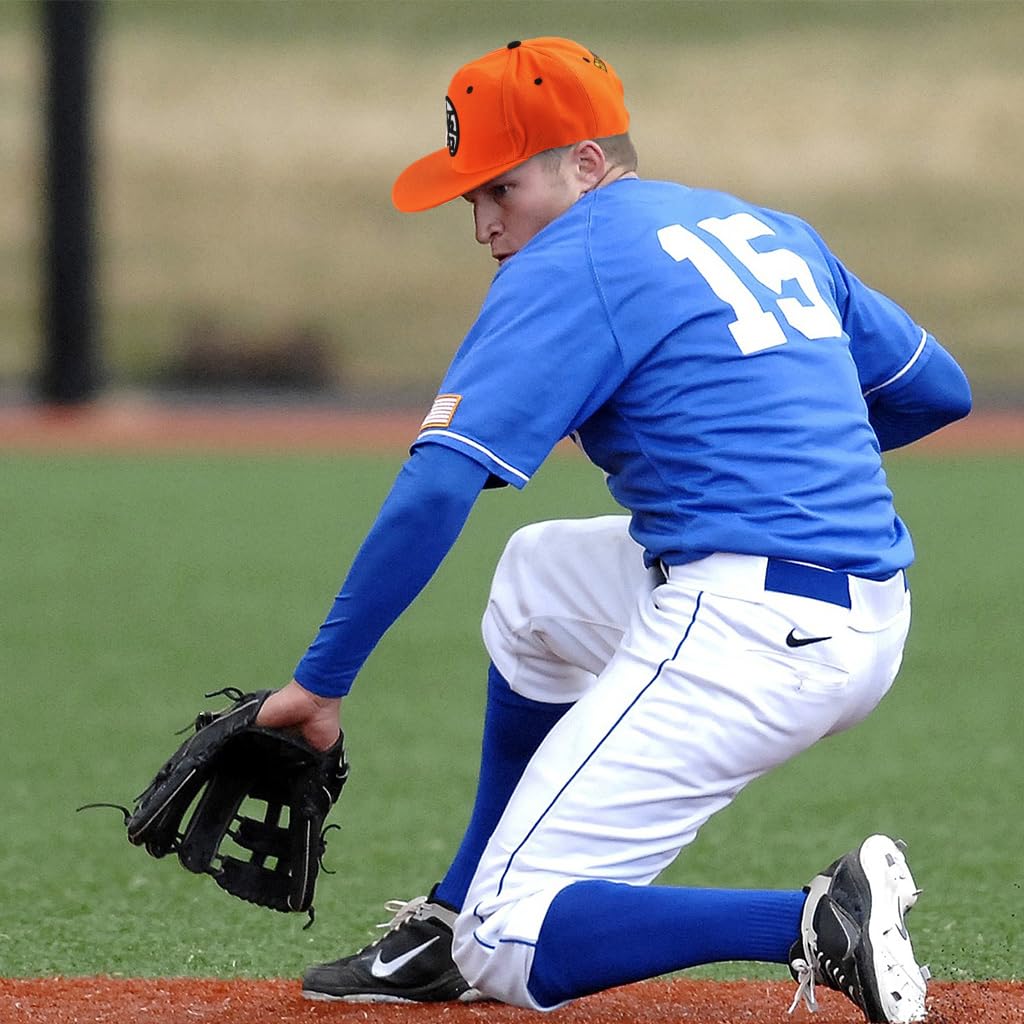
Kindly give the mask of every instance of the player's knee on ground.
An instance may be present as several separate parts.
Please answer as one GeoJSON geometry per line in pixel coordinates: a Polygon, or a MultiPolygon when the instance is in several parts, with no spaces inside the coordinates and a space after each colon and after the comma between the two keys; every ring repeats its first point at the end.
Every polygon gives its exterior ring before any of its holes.
{"type": "MultiPolygon", "coordinates": [[[[483,937],[477,932],[481,922],[471,913],[463,913],[457,920],[454,931],[453,958],[468,983],[485,995],[508,1004],[533,1009],[541,1009],[528,993],[528,982],[533,954],[533,945],[517,941],[511,937],[496,938],[493,918],[488,920],[483,937]]],[[[500,913],[503,918],[515,917],[516,904],[505,906],[500,913]]]]}

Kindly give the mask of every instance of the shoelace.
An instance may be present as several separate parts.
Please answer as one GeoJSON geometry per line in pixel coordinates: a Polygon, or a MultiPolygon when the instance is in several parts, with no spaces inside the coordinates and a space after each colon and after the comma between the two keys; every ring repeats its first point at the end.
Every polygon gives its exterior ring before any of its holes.
{"type": "Polygon", "coordinates": [[[815,972],[813,967],[806,959],[798,958],[791,962],[791,966],[797,977],[798,987],[792,1003],[789,1008],[788,1013],[793,1014],[801,999],[803,999],[809,1011],[813,1013],[817,1011],[819,1007],[815,993],[815,972]]]}
{"type": "Polygon", "coordinates": [[[792,1015],[802,996],[810,1012],[816,1012],[819,1007],[815,992],[816,983],[824,984],[838,991],[842,992],[858,1005],[862,1005],[856,996],[854,987],[842,970],[842,965],[834,962],[817,951],[813,953],[817,966],[808,961],[812,954],[805,948],[805,958],[798,958],[790,963],[792,968],[797,977],[798,985],[796,994],[789,1010],[792,1015]]]}
{"type": "Polygon", "coordinates": [[[393,915],[390,921],[380,923],[375,927],[382,929],[392,930],[399,927],[407,921],[417,917],[420,910],[427,901],[427,896],[418,896],[411,900],[405,901],[398,899],[389,900],[384,904],[385,910],[393,915]]]}

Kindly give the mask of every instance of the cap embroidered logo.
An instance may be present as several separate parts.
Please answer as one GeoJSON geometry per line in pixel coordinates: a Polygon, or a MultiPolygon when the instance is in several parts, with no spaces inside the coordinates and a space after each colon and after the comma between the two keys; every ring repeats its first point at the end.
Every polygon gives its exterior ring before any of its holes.
{"type": "Polygon", "coordinates": [[[445,100],[446,118],[446,144],[448,152],[453,158],[458,152],[460,138],[458,114],[450,98],[446,96],[445,100]]]}

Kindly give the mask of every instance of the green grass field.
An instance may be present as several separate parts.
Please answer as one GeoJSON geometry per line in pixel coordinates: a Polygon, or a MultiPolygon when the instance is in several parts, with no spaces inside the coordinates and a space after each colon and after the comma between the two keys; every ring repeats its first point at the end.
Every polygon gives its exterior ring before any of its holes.
{"type": "MultiPolygon", "coordinates": [[[[157,862],[127,843],[117,811],[73,809],[92,800],[132,801],[209,691],[225,685],[260,687],[283,683],[310,638],[397,467],[392,458],[6,457],[2,461],[0,640],[4,669],[3,828],[0,832],[0,976],[91,974],[293,977],[309,962],[350,950],[371,938],[385,899],[421,893],[442,872],[464,824],[475,779],[485,662],[477,625],[493,564],[510,530],[531,519],[610,510],[598,473],[574,459],[554,459],[523,494],[487,493],[439,576],[373,655],[344,711],[354,775],[335,814],[344,831],[333,833],[317,897],[317,925],[240,904],[171,861],[157,862]]],[[[813,750],[749,789],[709,826],[666,875],[670,883],[792,887],[872,829],[904,835],[925,894],[911,918],[920,954],[939,978],[1020,978],[1024,960],[1020,801],[1024,783],[1019,651],[1022,467],[1020,459],[895,457],[889,465],[900,507],[915,533],[920,560],[912,575],[917,614],[900,682],[878,713],[861,727],[813,750]]],[[[716,976],[779,976],[738,967],[717,969],[716,976]]]]}

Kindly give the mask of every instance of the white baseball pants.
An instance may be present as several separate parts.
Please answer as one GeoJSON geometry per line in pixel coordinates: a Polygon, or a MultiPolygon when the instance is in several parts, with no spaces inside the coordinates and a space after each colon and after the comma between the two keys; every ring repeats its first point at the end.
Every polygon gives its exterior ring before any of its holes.
{"type": "Polygon", "coordinates": [[[749,782],[827,736],[860,722],[886,694],[898,670],[909,625],[911,603],[902,572],[882,583],[753,556],[719,554],[666,571],[644,569],[641,549],[627,534],[627,517],[536,523],[513,535],[497,567],[482,628],[488,653],[513,690],[536,701],[578,702],[556,725],[532,758],[484,853],[455,929],[454,956],[470,984],[504,1002],[539,1009],[527,989],[534,947],[548,907],[561,888],[581,879],[648,885],[694,838],[711,815],[728,805],[749,782]],[[766,578],[803,593],[802,575],[825,580],[826,599],[766,589],[766,578]],[[848,607],[835,603],[837,587],[849,596],[848,607]]]}

